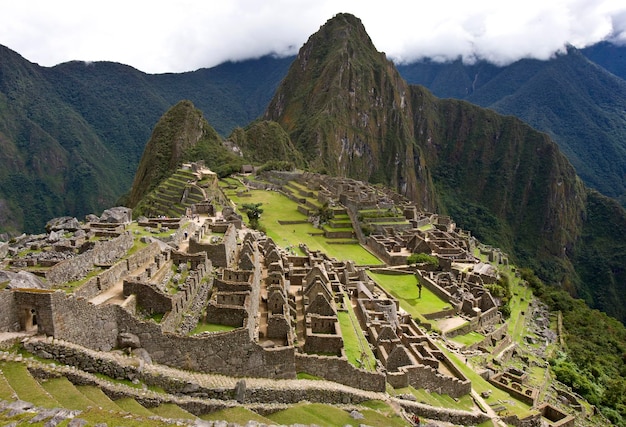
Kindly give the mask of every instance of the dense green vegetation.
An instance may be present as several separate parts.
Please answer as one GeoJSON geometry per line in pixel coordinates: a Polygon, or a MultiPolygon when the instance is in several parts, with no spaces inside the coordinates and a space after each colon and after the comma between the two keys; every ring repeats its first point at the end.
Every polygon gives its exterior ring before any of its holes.
{"type": "MultiPolygon", "coordinates": [[[[293,58],[266,57],[237,63],[226,63],[213,68],[178,74],[149,75],[125,65],[107,62],[86,63],[74,61],[47,68],[31,63],[6,47],[0,47],[0,233],[40,232],[50,218],[66,215],[80,217],[112,207],[129,189],[145,146],[157,121],[169,108],[183,99],[189,99],[199,107],[220,135],[228,135],[236,126],[244,126],[257,118],[271,97],[293,58]]],[[[218,157],[215,165],[217,170],[223,159],[218,157]]]]}
{"type": "Polygon", "coordinates": [[[586,184],[606,195],[617,198],[624,204],[626,200],[626,152],[623,142],[626,138],[625,118],[622,113],[626,105],[626,89],[624,59],[624,47],[602,43],[581,52],[570,46],[567,52],[546,61],[523,59],[504,67],[500,67],[481,61],[471,64],[464,64],[461,60],[445,63],[428,61],[399,65],[398,70],[409,83],[424,85],[438,97],[464,99],[476,104],[494,109],[502,114],[516,115],[536,128],[548,133],[559,145],[586,184]],[[588,59],[606,68],[599,67],[588,59]]]}
{"type": "Polygon", "coordinates": [[[549,361],[558,380],[568,385],[583,396],[592,404],[600,407],[604,415],[617,425],[626,426],[626,327],[618,321],[597,310],[591,309],[581,300],[572,298],[568,293],[561,289],[546,285],[530,270],[522,268],[521,273],[535,294],[548,304],[551,311],[561,311],[566,351],[558,354],[549,361]]]}

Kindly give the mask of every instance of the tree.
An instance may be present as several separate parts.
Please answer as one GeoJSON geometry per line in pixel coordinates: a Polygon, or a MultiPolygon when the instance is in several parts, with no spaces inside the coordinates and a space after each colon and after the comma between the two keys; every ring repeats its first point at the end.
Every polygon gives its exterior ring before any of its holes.
{"type": "Polygon", "coordinates": [[[432,266],[436,268],[439,266],[439,261],[436,256],[429,255],[425,253],[413,253],[407,257],[407,264],[427,264],[432,266]]]}
{"type": "Polygon", "coordinates": [[[250,227],[254,229],[258,228],[258,222],[263,212],[262,205],[262,203],[246,203],[241,206],[241,211],[247,215],[249,222],[250,227]]]}

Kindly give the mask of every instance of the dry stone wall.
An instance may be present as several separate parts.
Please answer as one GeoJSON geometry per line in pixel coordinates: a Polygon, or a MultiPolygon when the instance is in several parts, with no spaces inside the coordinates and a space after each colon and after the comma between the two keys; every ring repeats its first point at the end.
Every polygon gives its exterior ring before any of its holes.
{"type": "Polygon", "coordinates": [[[371,372],[356,368],[352,365],[344,358],[330,357],[297,353],[295,359],[297,372],[305,372],[332,381],[360,389],[380,392],[385,391],[385,375],[379,372],[371,372]]]}
{"type": "Polygon", "coordinates": [[[55,292],[52,297],[52,314],[54,329],[53,333],[46,333],[57,338],[76,343],[92,349],[103,351],[109,351],[117,346],[118,326],[115,313],[117,307],[112,305],[95,306],[83,299],[78,299],[72,296],[67,296],[61,292],[55,292]]]}
{"type": "Polygon", "coordinates": [[[77,280],[82,278],[94,268],[94,265],[103,264],[110,264],[116,261],[124,255],[133,245],[133,236],[129,231],[123,234],[109,240],[96,242],[93,248],[88,251],[69,259],[63,261],[50,268],[46,273],[46,277],[50,285],[54,286],[66,282],[77,280]]]}
{"type": "Polygon", "coordinates": [[[10,290],[0,290],[0,332],[15,332],[20,330],[20,323],[17,310],[14,299],[14,292],[10,290]]]}
{"type": "Polygon", "coordinates": [[[118,320],[119,332],[128,332],[136,335],[140,338],[141,347],[147,350],[153,361],[170,366],[182,369],[240,377],[244,376],[278,378],[295,378],[294,348],[290,347],[264,349],[256,343],[251,341],[248,330],[243,328],[228,332],[208,334],[195,337],[185,337],[172,334],[163,333],[158,325],[154,323],[139,321],[122,309],[118,309],[118,320]]]}

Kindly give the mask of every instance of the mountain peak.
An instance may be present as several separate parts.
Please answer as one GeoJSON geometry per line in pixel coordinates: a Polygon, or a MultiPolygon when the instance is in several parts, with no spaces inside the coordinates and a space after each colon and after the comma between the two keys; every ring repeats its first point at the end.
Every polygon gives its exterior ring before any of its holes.
{"type": "Polygon", "coordinates": [[[414,143],[412,112],[408,102],[409,90],[393,64],[381,53],[377,51],[359,19],[350,14],[339,14],[323,25],[317,33],[313,34],[301,49],[267,109],[263,118],[277,122],[286,130],[294,144],[305,156],[310,168],[321,172],[389,185],[411,199],[422,201],[424,207],[433,208],[434,196],[429,174],[425,167],[415,169],[414,164],[423,162],[421,151],[414,143]]]}

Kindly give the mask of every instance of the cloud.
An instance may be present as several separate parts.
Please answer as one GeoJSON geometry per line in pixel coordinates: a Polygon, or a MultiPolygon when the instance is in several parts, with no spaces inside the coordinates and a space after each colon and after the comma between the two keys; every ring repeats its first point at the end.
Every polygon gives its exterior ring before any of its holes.
{"type": "Polygon", "coordinates": [[[151,73],[188,71],[216,65],[227,60],[240,60],[275,53],[281,55],[295,54],[301,45],[330,18],[340,12],[352,13],[361,19],[377,48],[398,62],[408,62],[427,57],[443,60],[461,58],[469,62],[480,58],[504,65],[523,57],[547,58],[564,49],[567,44],[583,47],[605,39],[626,44],[626,6],[622,0],[529,0],[525,1],[477,0],[441,0],[434,2],[403,0],[368,1],[358,0],[226,0],[218,2],[197,0],[140,0],[130,1],[22,0],[18,2],[2,2],[0,6],[0,43],[16,51],[29,60],[48,67],[69,60],[97,61],[106,60],[124,63],[151,73]]]}

